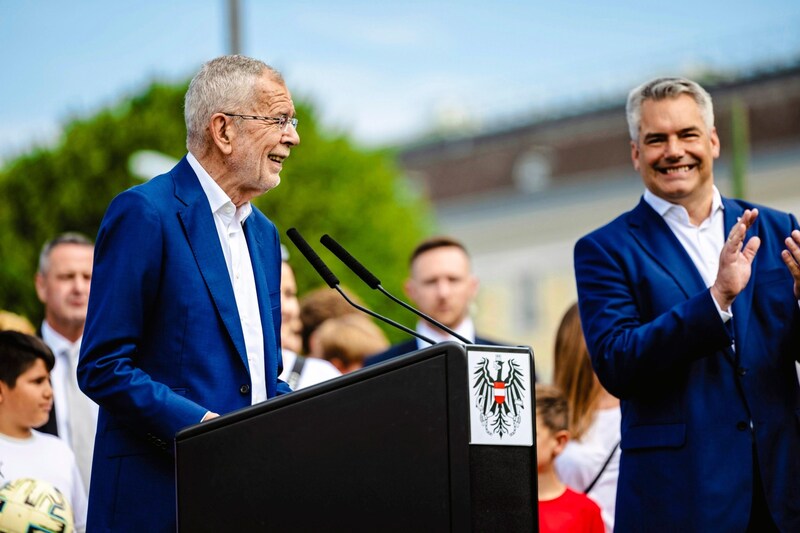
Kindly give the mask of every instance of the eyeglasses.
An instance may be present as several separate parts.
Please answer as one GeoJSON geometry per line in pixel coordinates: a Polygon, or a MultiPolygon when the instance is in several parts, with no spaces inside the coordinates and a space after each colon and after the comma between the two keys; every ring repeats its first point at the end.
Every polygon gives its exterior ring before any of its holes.
{"type": "Polygon", "coordinates": [[[295,131],[298,124],[298,119],[284,115],[277,117],[258,116],[250,115],[235,114],[223,112],[224,115],[231,117],[237,117],[246,120],[257,120],[267,122],[273,124],[277,124],[282,131],[287,131],[290,124],[295,131]]]}

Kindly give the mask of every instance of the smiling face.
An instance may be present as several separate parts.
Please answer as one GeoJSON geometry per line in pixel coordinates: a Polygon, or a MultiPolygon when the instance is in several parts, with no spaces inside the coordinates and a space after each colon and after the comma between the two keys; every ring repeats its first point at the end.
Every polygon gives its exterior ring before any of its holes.
{"type": "MultiPolygon", "coordinates": [[[[285,159],[289,157],[291,148],[299,144],[300,140],[298,133],[291,124],[284,129],[280,125],[259,120],[247,120],[236,117],[227,117],[235,125],[236,135],[231,145],[231,151],[226,163],[227,169],[232,175],[234,192],[228,194],[237,206],[270,190],[280,184],[280,174],[285,159]]],[[[295,110],[290,93],[284,84],[266,71],[258,79],[255,85],[253,108],[237,112],[269,117],[295,117],[295,110]]]]}
{"type": "Polygon", "coordinates": [[[713,195],[713,160],[719,156],[720,146],[715,127],[707,128],[695,99],[685,93],[677,97],[660,100],[647,99],[642,103],[638,142],[631,142],[631,156],[634,167],[641,174],[645,186],[655,195],[670,202],[684,206],[691,213],[698,208],[709,209],[713,195]]]}
{"type": "Polygon", "coordinates": [[[0,431],[5,434],[17,438],[24,438],[30,436],[31,428],[41,426],[48,420],[53,401],[52,391],[49,373],[43,360],[37,358],[32,365],[19,375],[13,387],[0,380],[0,431]]]}

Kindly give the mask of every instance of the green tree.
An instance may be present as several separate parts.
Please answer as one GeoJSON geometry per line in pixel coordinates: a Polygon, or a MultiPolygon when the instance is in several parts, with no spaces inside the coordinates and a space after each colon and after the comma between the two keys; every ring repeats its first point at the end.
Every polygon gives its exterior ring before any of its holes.
{"type": "MultiPolygon", "coordinates": [[[[67,124],[59,141],[52,148],[37,147],[4,165],[0,177],[0,307],[28,316],[35,324],[43,317],[32,283],[42,242],[63,231],[80,231],[94,238],[108,203],[118,193],[141,182],[128,170],[130,155],[141,150],[154,150],[178,159],[185,153],[185,129],[183,117],[183,97],[187,84],[173,85],[154,83],[141,93],[86,118],[75,118],[67,124]]],[[[418,239],[433,225],[428,203],[411,193],[390,150],[361,149],[343,134],[321,131],[312,104],[297,104],[301,145],[293,150],[282,174],[281,186],[254,201],[278,226],[282,240],[290,250],[301,293],[323,284],[318,275],[309,267],[285,235],[287,228],[296,227],[311,243],[347,287],[376,311],[397,317],[397,308],[380,295],[366,287],[317,242],[322,234],[329,233],[382,279],[386,288],[396,294],[406,274],[407,255],[418,239]]],[[[413,323],[413,317],[400,317],[401,323],[413,323]]],[[[386,330],[391,338],[397,338],[397,332],[386,330]]]]}

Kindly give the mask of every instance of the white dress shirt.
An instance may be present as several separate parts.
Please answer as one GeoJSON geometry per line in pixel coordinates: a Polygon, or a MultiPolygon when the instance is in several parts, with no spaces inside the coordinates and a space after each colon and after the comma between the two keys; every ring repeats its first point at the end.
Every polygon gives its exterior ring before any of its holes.
{"type": "Polygon", "coordinates": [[[251,404],[256,404],[267,399],[263,332],[251,259],[243,227],[245,220],[252,212],[251,204],[247,202],[237,208],[227,195],[203,168],[194,156],[189,152],[187,159],[197,176],[210,205],[232,286],[243,332],[251,382],[251,404]]]}
{"type": "MultiPolygon", "coordinates": [[[[718,273],[720,255],[726,238],[724,224],[724,209],[718,189],[714,185],[711,211],[710,215],[697,226],[691,223],[688,212],[683,206],[671,203],[657,196],[647,189],[644,194],[644,200],[662,217],[691,259],[709,289],[714,283],[718,273]]],[[[712,298],[724,323],[730,320],[732,316],[732,309],[727,311],[721,309],[718,302],[712,298]]]]}
{"type": "Polygon", "coordinates": [[[85,487],[89,488],[93,451],[93,445],[97,425],[99,406],[79,390],[77,384],[77,374],[78,354],[80,353],[81,339],[73,343],[55,331],[45,320],[42,324],[42,339],[52,351],[56,361],[51,373],[51,380],[56,417],[58,435],[73,450],[85,487]],[[76,426],[83,435],[72,435],[73,413],[70,407],[70,396],[71,392],[77,403],[75,407],[88,419],[74,421],[76,426]]]}
{"type": "MultiPolygon", "coordinates": [[[[421,320],[417,322],[416,332],[437,342],[453,341],[463,344],[460,340],[431,325],[425,321],[421,320]]],[[[475,342],[475,329],[474,324],[471,318],[467,317],[455,328],[450,328],[463,337],[475,342]]],[[[418,349],[422,349],[431,345],[421,339],[416,339],[418,349]]]]}

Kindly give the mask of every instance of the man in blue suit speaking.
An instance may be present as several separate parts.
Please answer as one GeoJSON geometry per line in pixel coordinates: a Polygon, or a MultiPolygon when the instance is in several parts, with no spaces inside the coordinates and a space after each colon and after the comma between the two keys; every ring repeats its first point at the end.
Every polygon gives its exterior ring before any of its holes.
{"type": "Polygon", "coordinates": [[[627,108],[633,166],[641,173],[646,190],[638,206],[578,241],[574,256],[581,317],[593,365],[603,385],[622,400],[622,451],[617,497],[615,530],[620,531],[800,531],[800,392],[793,364],[800,356],[800,233],[795,216],[721,196],[714,184],[713,163],[720,151],[710,95],[694,81],[663,77],[646,83],[630,92],[627,108]]]}
{"type": "Polygon", "coordinates": [[[78,372],[80,386],[100,407],[91,484],[88,525],[89,531],[174,531],[176,526],[173,438],[180,429],[290,391],[278,378],[282,369],[279,354],[281,253],[277,229],[250,201],[278,185],[284,162],[299,141],[293,101],[280,74],[262,62],[242,56],[225,56],[207,62],[191,82],[185,98],[188,154],[169,172],[118,195],[109,206],[98,233],[92,286],[78,372]]]}

